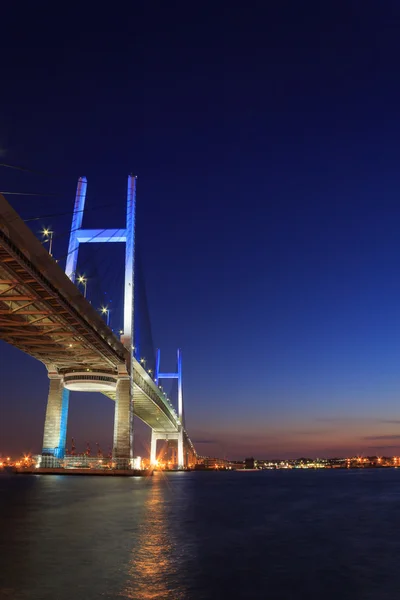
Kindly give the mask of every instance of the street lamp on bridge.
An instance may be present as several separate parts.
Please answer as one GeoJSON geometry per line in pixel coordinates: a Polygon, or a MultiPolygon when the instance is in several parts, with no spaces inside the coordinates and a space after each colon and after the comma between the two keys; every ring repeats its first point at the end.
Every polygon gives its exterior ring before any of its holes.
{"type": "Polygon", "coordinates": [[[109,325],[110,309],[107,307],[102,307],[100,310],[101,314],[103,315],[107,315],[107,318],[106,321],[108,327],[109,325]]]}
{"type": "Polygon", "coordinates": [[[83,276],[79,276],[77,280],[78,282],[84,286],[84,296],[86,299],[87,285],[87,278],[86,278],[83,276]]]}
{"type": "Polygon", "coordinates": [[[44,240],[45,244],[47,242],[49,242],[49,253],[51,257],[52,255],[52,248],[53,236],[54,232],[47,228],[44,228],[42,232],[43,235],[45,239],[44,240]]]}

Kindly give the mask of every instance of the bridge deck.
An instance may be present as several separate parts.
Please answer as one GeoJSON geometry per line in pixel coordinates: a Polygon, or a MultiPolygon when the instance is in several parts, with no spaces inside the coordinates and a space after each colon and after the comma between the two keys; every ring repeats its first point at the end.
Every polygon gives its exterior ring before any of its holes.
{"type": "Polygon", "coordinates": [[[110,369],[114,370],[126,361],[128,354],[127,350],[106,325],[100,315],[96,312],[4,198],[0,194],[0,338],[47,364],[48,368],[61,371],[80,367],[110,369]]]}

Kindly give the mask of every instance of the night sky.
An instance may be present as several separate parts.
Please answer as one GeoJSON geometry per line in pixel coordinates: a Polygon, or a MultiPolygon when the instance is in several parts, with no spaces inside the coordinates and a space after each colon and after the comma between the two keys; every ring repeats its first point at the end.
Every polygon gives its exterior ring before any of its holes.
{"type": "MultiPolygon", "coordinates": [[[[2,8],[0,91],[0,162],[26,167],[33,173],[0,168],[0,191],[22,191],[55,196],[6,196],[23,217],[72,211],[77,177],[88,176],[88,207],[104,206],[86,214],[85,226],[123,226],[127,174],[137,173],[137,230],[155,346],[162,348],[163,367],[173,368],[177,346],[182,348],[187,429],[200,454],[242,458],[246,455],[275,458],[305,455],[392,454],[400,452],[400,78],[400,4],[396,1],[331,1],[317,2],[132,2],[130,10],[61,11],[57,5],[43,12],[39,6],[2,8]]],[[[1,342],[0,347],[0,452],[40,451],[48,384],[44,366],[1,342]]],[[[71,394],[68,438],[74,435],[81,450],[88,439],[106,449],[112,442],[113,402],[98,394],[71,394]]],[[[120,284],[111,265],[102,284],[117,307],[120,284]]],[[[70,216],[30,223],[33,229],[49,224],[60,234],[69,228],[70,216]]],[[[136,438],[136,454],[145,454],[149,436],[142,425],[136,438]]],[[[120,266],[123,250],[113,249],[111,259],[103,247],[96,256],[120,266]]],[[[66,234],[55,240],[55,253],[66,254],[66,234]]],[[[117,308],[112,326],[119,328],[117,308]]],[[[87,291],[94,294],[94,275],[87,291]]]]}

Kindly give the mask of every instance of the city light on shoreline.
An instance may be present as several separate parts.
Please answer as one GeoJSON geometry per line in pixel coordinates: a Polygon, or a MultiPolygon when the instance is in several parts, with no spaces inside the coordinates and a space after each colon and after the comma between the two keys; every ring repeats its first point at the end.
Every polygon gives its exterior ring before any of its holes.
{"type": "MultiPolygon", "coordinates": [[[[364,456],[356,455],[351,457],[331,458],[308,458],[263,460],[251,458],[240,460],[229,460],[216,457],[198,456],[196,460],[190,463],[189,469],[196,470],[250,470],[255,471],[284,469],[289,470],[337,469],[394,468],[400,467],[400,455],[388,457],[382,456],[364,456]]],[[[10,468],[21,470],[37,467],[40,463],[40,455],[24,454],[17,456],[0,456],[0,472],[10,468]]],[[[162,471],[174,470],[174,465],[172,461],[160,454],[154,469],[162,471]]],[[[142,459],[144,466],[148,463],[148,459],[142,459]]]]}

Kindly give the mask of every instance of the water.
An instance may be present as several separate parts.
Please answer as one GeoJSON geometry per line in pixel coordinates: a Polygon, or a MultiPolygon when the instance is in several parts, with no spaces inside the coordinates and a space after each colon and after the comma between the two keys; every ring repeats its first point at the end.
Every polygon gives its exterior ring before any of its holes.
{"type": "Polygon", "coordinates": [[[252,599],[362,600],[367,599],[397,599],[400,588],[400,469],[358,471],[289,471],[250,473],[183,473],[157,474],[152,478],[120,478],[25,476],[0,476],[0,598],[16,600],[169,599],[173,600],[252,599]]]}

